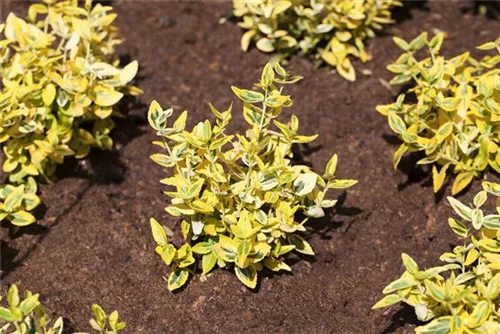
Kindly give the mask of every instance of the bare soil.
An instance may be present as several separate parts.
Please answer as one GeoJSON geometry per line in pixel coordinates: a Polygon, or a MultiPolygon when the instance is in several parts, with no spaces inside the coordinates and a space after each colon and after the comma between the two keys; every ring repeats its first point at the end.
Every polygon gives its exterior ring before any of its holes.
{"type": "MultiPolygon", "coordinates": [[[[398,93],[399,87],[388,88],[380,82],[392,78],[385,66],[400,54],[391,39],[392,33],[409,40],[422,31],[437,28],[450,33],[443,46],[443,55],[452,56],[498,37],[500,26],[498,19],[477,14],[471,1],[412,1],[396,13],[397,23],[368,44],[374,60],[364,65],[355,62],[359,79],[351,84],[326,67],[316,69],[308,59],[298,56],[291,59],[289,70],[306,78],[288,90],[295,102],[292,112],[300,116],[302,133],[320,135],[314,145],[303,150],[303,158],[321,171],[333,153],[339,154],[339,177],[358,179],[360,183],[341,196],[341,205],[330,218],[309,223],[307,237],[316,251],[316,258],[291,258],[292,274],[264,275],[256,291],[247,290],[230,272],[218,270],[204,283],[195,277],[183,291],[168,293],[164,279],[169,270],[155,253],[148,222],[151,215],[175,231],[177,221],[164,212],[167,200],[158,181],[167,173],[148,158],[156,150],[150,143],[156,138],[143,117],[151,100],[157,99],[163,107],[172,106],[177,112],[188,109],[191,125],[211,115],[207,103],[223,108],[235,99],[229,85],[249,88],[258,78],[267,56],[254,49],[245,54],[239,50],[241,31],[234,23],[218,24],[218,19],[231,11],[230,1],[113,1],[113,5],[118,15],[117,23],[125,40],[119,51],[124,63],[137,58],[141,67],[138,83],[145,93],[136,101],[124,101],[121,109],[131,117],[119,122],[114,134],[117,149],[111,153],[94,151],[88,159],[79,163],[69,162],[59,168],[59,182],[40,187],[44,207],[38,211],[39,223],[12,237],[5,226],[1,228],[1,269],[4,273],[2,285],[14,283],[42,294],[42,300],[52,314],[64,316],[70,330],[89,330],[90,304],[98,302],[107,310],[117,309],[128,324],[127,333],[411,333],[417,322],[411,309],[399,306],[383,311],[371,311],[371,307],[381,296],[382,288],[402,273],[401,252],[409,253],[424,266],[438,265],[438,255],[450,249],[456,240],[445,222],[451,211],[443,196],[433,196],[428,170],[415,167],[413,157],[405,158],[399,171],[392,168],[392,155],[397,146],[384,117],[375,112],[375,105],[392,102],[398,93]],[[361,76],[360,68],[372,70],[372,76],[361,76]]],[[[11,10],[24,17],[28,3],[24,1],[1,1],[1,16],[3,20],[11,10]]],[[[241,132],[246,125],[237,107],[232,130],[241,132]]],[[[470,199],[481,184],[476,180],[463,199],[470,199]]]]}

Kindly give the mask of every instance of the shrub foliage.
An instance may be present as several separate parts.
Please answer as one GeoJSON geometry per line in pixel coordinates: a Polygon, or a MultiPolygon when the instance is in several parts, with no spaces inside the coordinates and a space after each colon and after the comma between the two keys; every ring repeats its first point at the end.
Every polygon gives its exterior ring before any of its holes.
{"type": "MultiPolygon", "coordinates": [[[[7,295],[7,302],[5,306],[0,306],[0,333],[23,334],[63,334],[63,320],[61,316],[50,325],[51,321],[39,299],[39,294],[34,294],[27,289],[24,293],[24,297],[20,295],[16,285],[11,285],[7,295]]],[[[117,334],[126,327],[126,323],[119,320],[117,311],[114,311],[108,316],[98,304],[93,304],[92,309],[94,318],[90,320],[91,327],[97,332],[101,334],[117,334]]],[[[77,334],[86,334],[84,333],[74,333],[77,334]]]]}
{"type": "MultiPolygon", "coordinates": [[[[394,166],[396,167],[405,152],[425,151],[425,156],[417,164],[433,164],[433,176],[434,192],[439,191],[446,178],[447,171],[451,170],[453,174],[457,174],[452,187],[452,194],[456,194],[465,188],[475,177],[479,177],[489,167],[500,173],[500,70],[497,66],[500,62],[500,55],[485,56],[480,60],[474,59],[468,51],[448,60],[439,54],[444,35],[440,33],[429,40],[425,32],[409,43],[395,36],[394,41],[404,52],[388,69],[397,75],[391,80],[392,84],[410,83],[414,86],[405,94],[401,94],[395,103],[376,107],[378,111],[388,117],[389,126],[404,142],[394,154],[394,166]],[[416,57],[425,49],[430,56],[420,60],[416,57]],[[416,98],[415,102],[406,97],[413,94],[416,98]]],[[[477,48],[483,50],[495,50],[500,54],[500,38],[493,42],[485,43],[477,48]]]]}
{"type": "Polygon", "coordinates": [[[233,0],[234,15],[241,19],[239,26],[246,30],[241,39],[241,46],[244,51],[248,50],[251,43],[255,41],[258,49],[264,52],[278,52],[287,56],[296,52],[309,55],[336,68],[340,75],[351,81],[355,81],[355,71],[351,61],[351,57],[359,58],[364,63],[372,57],[365,49],[364,41],[375,36],[375,31],[382,29],[384,25],[391,23],[391,9],[402,4],[398,1],[392,0],[364,0],[360,1],[342,0],[309,0],[301,1],[283,0],[279,1],[269,0],[233,0]]]}
{"type": "Polygon", "coordinates": [[[416,329],[417,333],[432,333],[436,334],[455,333],[500,333],[500,320],[498,311],[500,304],[500,183],[483,182],[483,190],[475,196],[472,205],[465,204],[451,197],[447,198],[460,220],[449,218],[448,224],[460,241],[453,251],[444,253],[439,259],[447,264],[427,269],[420,269],[416,262],[406,254],[402,255],[405,271],[400,278],[386,286],[383,291],[386,296],[376,304],[374,308],[387,307],[401,301],[414,307],[418,319],[429,323],[416,329]],[[496,213],[488,214],[481,209],[489,194],[497,198],[496,213]]]}
{"type": "MultiPolygon", "coordinates": [[[[114,48],[121,42],[118,38],[117,28],[112,24],[118,14],[110,13],[113,8],[99,4],[93,6],[87,0],[82,8],[77,1],[47,1],[30,5],[26,21],[10,13],[0,29],[6,39],[0,40],[0,69],[2,73],[2,88],[0,94],[0,138],[6,158],[2,167],[12,185],[32,184],[31,177],[51,181],[57,164],[61,164],[66,156],[74,156],[79,159],[85,157],[93,146],[103,149],[111,149],[113,143],[109,135],[114,126],[112,116],[121,116],[113,107],[126,93],[137,95],[141,90],[129,84],[136,74],[138,65],[135,61],[120,69],[114,48]]],[[[15,225],[25,225],[35,221],[34,217],[26,211],[34,207],[26,205],[22,198],[33,197],[33,187],[25,187],[26,195],[20,196],[21,191],[12,192],[10,187],[1,191],[4,202],[0,204],[0,217],[8,219],[15,225]],[[7,199],[12,195],[15,205],[7,205],[7,199]]]]}
{"type": "Polygon", "coordinates": [[[172,269],[168,282],[168,289],[173,290],[182,287],[196,268],[196,260],[201,259],[202,274],[206,275],[215,267],[232,268],[240,281],[248,287],[255,288],[257,283],[257,273],[265,268],[275,271],[292,269],[283,261],[283,255],[291,251],[314,256],[312,248],[297,232],[305,231],[304,224],[311,218],[323,217],[323,208],[333,207],[337,201],[326,199],[328,189],[342,189],[354,185],[357,181],[336,179],[337,154],[332,157],[322,177],[304,165],[292,165],[292,145],[312,142],[318,135],[306,136],[299,134],[299,119],[293,115],[287,124],[277,120],[283,109],[292,106],[291,98],[283,93],[284,86],[299,81],[300,77],[290,75],[279,65],[266,64],[259,83],[255,84],[256,90],[250,90],[231,87],[234,93],[243,103],[243,115],[250,128],[243,134],[230,135],[226,132],[232,116],[231,105],[226,111],[220,111],[209,105],[216,119],[214,124],[208,120],[199,123],[190,131],[185,129],[187,114],[185,110],[173,123],[169,120],[173,109],[163,110],[157,102],[152,103],[148,114],[149,122],[161,140],[154,143],[167,152],[152,155],[152,159],[158,164],[172,171],[172,176],[163,179],[160,183],[173,187],[173,191],[164,191],[172,200],[166,211],[174,217],[182,217],[181,229],[185,244],[178,248],[168,241],[165,229],[152,217],[151,224],[154,239],[158,245],[156,251],[172,269]]]}

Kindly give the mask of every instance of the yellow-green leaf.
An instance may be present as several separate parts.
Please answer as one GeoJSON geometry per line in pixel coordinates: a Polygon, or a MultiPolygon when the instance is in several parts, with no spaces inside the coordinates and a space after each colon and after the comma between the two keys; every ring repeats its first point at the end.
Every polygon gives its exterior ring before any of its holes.
{"type": "Polygon", "coordinates": [[[237,277],[243,284],[252,289],[256,288],[257,282],[257,273],[254,267],[250,265],[245,268],[241,268],[237,266],[235,266],[235,272],[237,277]]]}
{"type": "Polygon", "coordinates": [[[168,279],[168,281],[167,286],[170,291],[173,291],[180,288],[184,285],[185,285],[189,277],[189,273],[188,270],[182,269],[177,269],[171,273],[168,279]]]}

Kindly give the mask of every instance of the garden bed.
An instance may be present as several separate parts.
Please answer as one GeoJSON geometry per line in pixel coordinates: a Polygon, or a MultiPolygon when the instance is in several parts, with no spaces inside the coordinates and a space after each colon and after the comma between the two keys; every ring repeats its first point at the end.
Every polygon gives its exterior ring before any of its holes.
{"type": "MultiPolygon", "coordinates": [[[[356,82],[348,82],[327,68],[315,69],[313,63],[302,57],[293,57],[288,69],[306,78],[289,89],[295,103],[291,110],[300,117],[303,134],[320,134],[314,145],[300,151],[304,160],[320,171],[334,152],[339,154],[339,177],[356,179],[360,182],[341,197],[341,205],[331,218],[309,222],[307,237],[317,254],[315,258],[291,258],[293,273],[278,275],[265,274],[256,291],[247,290],[230,272],[217,270],[204,283],[195,277],[183,291],[171,294],[166,287],[167,268],[155,252],[148,221],[151,215],[173,229],[176,221],[163,210],[167,201],[159,181],[166,173],[148,157],[157,150],[150,143],[156,138],[145,121],[146,106],[155,98],[163,107],[172,106],[177,113],[186,108],[190,113],[190,126],[210,115],[207,102],[224,109],[234,99],[229,85],[250,88],[268,57],[254,49],[246,54],[239,50],[241,31],[234,23],[218,24],[218,19],[230,12],[231,2],[113,1],[112,5],[118,14],[117,24],[125,41],[119,50],[125,63],[136,58],[140,64],[138,84],[145,92],[137,101],[121,104],[131,118],[119,122],[113,136],[118,148],[113,153],[93,151],[88,159],[77,164],[69,162],[59,169],[59,182],[41,187],[41,197],[46,209],[38,210],[39,222],[22,230],[19,236],[11,238],[6,227],[2,227],[1,267],[4,283],[18,283],[23,288],[42,292],[42,300],[49,312],[63,316],[70,328],[82,330],[88,327],[89,305],[96,302],[108,310],[117,309],[128,324],[126,333],[276,333],[411,333],[416,320],[411,309],[397,307],[375,312],[370,308],[382,295],[382,288],[402,273],[401,252],[409,253],[423,265],[437,265],[437,257],[456,240],[445,221],[452,212],[447,203],[434,196],[427,171],[416,168],[411,158],[403,161],[399,171],[392,168],[392,155],[397,146],[385,119],[375,111],[375,105],[391,102],[398,93],[398,87],[389,88],[385,83],[393,76],[384,68],[401,53],[390,37],[394,34],[409,40],[423,31],[438,28],[449,33],[442,52],[449,57],[496,38],[500,28],[499,21],[475,14],[471,2],[459,1],[412,2],[397,13],[398,23],[368,44],[373,60],[365,65],[355,63],[355,67],[372,70],[372,76],[359,75],[356,82]]],[[[11,10],[23,16],[28,2],[1,2],[2,21],[11,10]]],[[[237,102],[231,130],[242,131],[244,122],[237,102]]],[[[469,199],[481,185],[477,180],[464,198],[469,199]]]]}

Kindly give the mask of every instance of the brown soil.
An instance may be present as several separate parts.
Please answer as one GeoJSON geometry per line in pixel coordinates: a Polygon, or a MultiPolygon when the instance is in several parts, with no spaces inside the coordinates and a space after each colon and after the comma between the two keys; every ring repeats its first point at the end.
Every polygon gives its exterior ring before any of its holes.
{"type": "MultiPolygon", "coordinates": [[[[451,213],[446,201],[437,201],[429,185],[427,172],[413,167],[414,160],[407,158],[396,172],[392,166],[392,154],[396,148],[385,119],[374,110],[376,105],[392,101],[399,91],[396,86],[390,90],[379,82],[392,77],[384,67],[400,53],[390,38],[393,33],[409,40],[423,30],[442,29],[450,34],[443,47],[444,55],[453,55],[495,38],[500,30],[499,21],[474,14],[471,2],[447,1],[411,2],[396,14],[400,21],[368,45],[374,60],[364,65],[356,63],[358,70],[363,67],[372,70],[372,76],[360,76],[355,83],[349,83],[327,68],[316,70],[311,62],[301,57],[292,58],[289,68],[306,79],[288,90],[296,101],[292,111],[300,117],[304,134],[319,133],[319,139],[303,156],[320,171],[332,153],[339,153],[339,176],[359,179],[359,184],[348,191],[333,218],[310,223],[307,237],[318,255],[314,258],[294,262],[292,275],[264,276],[256,292],[245,289],[232,273],[218,270],[205,283],[196,278],[180,293],[168,293],[164,278],[169,272],[155,252],[147,220],[153,215],[174,230],[176,221],[163,211],[167,200],[158,181],[166,173],[148,158],[155,150],[151,144],[154,135],[143,121],[150,100],[157,99],[162,106],[189,110],[191,125],[210,115],[207,105],[209,101],[222,109],[235,99],[228,86],[250,87],[257,79],[267,56],[254,49],[246,55],[239,50],[240,29],[234,23],[218,24],[219,18],[230,11],[230,2],[130,2],[114,1],[113,5],[119,15],[117,22],[126,41],[120,49],[124,60],[137,59],[141,65],[139,84],[145,92],[135,104],[122,105],[133,117],[120,123],[114,133],[118,148],[114,153],[93,152],[87,161],[66,164],[60,168],[60,180],[55,184],[42,186],[41,193],[45,208],[39,211],[39,225],[28,227],[18,237],[12,237],[2,228],[1,268],[4,273],[3,284],[18,283],[21,287],[42,293],[42,300],[52,314],[62,315],[71,329],[87,330],[91,303],[99,302],[106,310],[117,309],[128,324],[127,333],[409,333],[417,323],[410,308],[398,307],[374,312],[369,309],[381,296],[381,289],[403,271],[399,253],[408,252],[425,266],[438,265],[438,255],[448,250],[455,239],[447,228],[446,219],[451,213]]],[[[28,2],[2,2],[2,19],[11,11],[23,16],[28,2]]],[[[245,126],[238,108],[232,130],[239,131],[245,126]]],[[[464,198],[468,200],[480,185],[477,180],[464,198]]]]}

